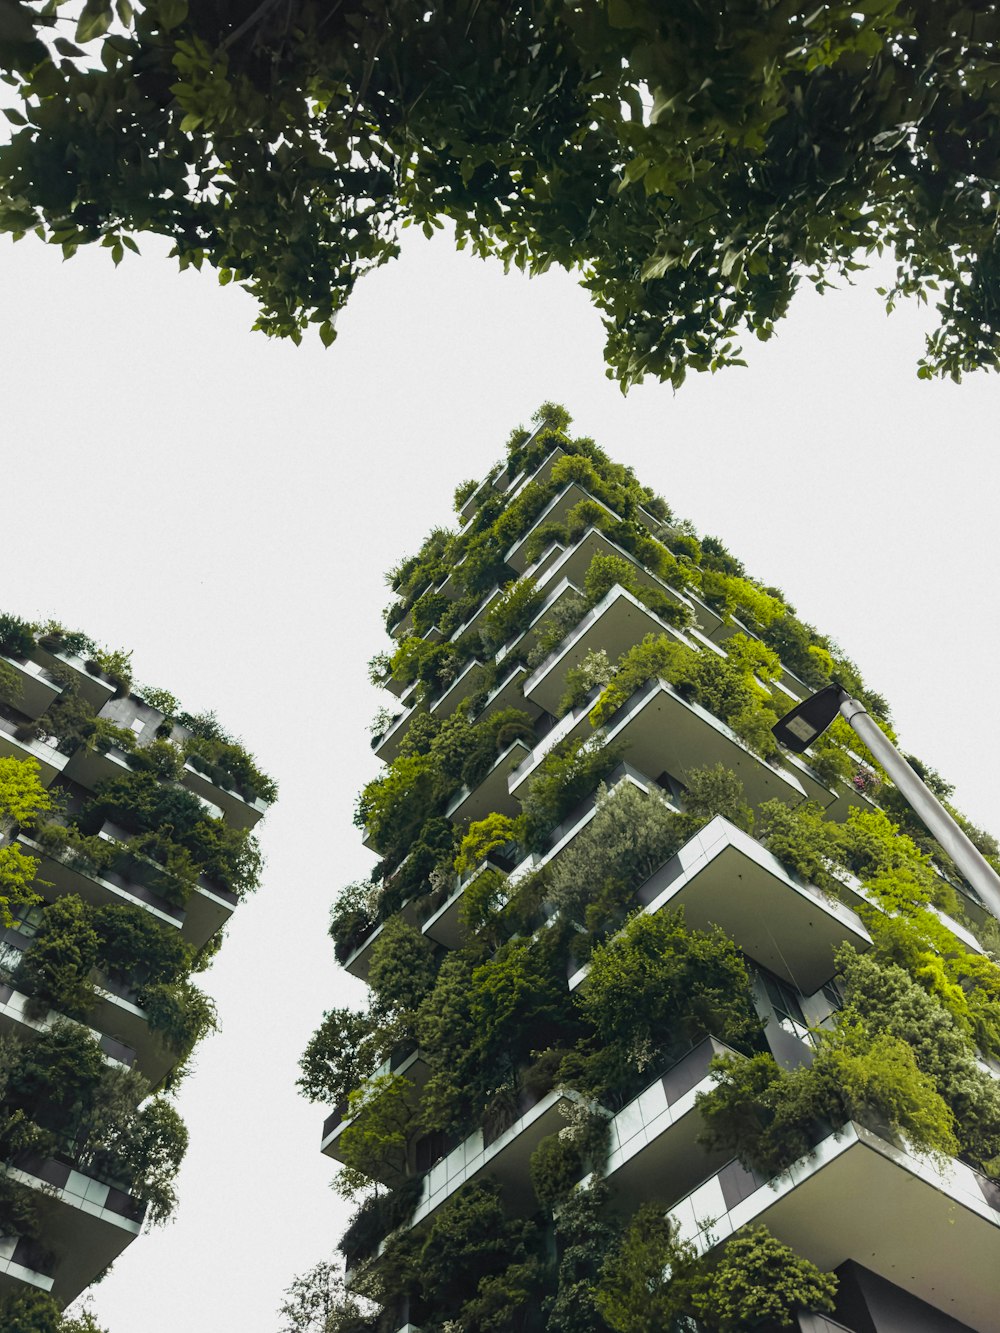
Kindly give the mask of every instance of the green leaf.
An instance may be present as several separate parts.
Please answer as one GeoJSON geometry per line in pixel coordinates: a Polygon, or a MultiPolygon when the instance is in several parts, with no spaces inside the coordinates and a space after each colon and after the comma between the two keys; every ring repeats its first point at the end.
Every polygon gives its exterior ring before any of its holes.
{"type": "Polygon", "coordinates": [[[332,344],[336,337],[336,332],[331,320],[325,320],[319,327],[319,334],[324,347],[328,348],[332,344]]]}
{"type": "Polygon", "coordinates": [[[116,0],[116,9],[119,19],[125,27],[131,27],[133,21],[134,13],[133,7],[129,0],[116,0]]]}
{"type": "Polygon", "coordinates": [[[110,26],[113,17],[111,0],[88,0],[76,28],[75,39],[77,43],[85,43],[102,36],[110,26]]]}
{"type": "Polygon", "coordinates": [[[24,126],[29,123],[24,116],[19,112],[11,108],[6,108],[4,113],[9,121],[13,124],[19,126],[24,126]]]}
{"type": "Polygon", "coordinates": [[[188,113],[182,118],[179,129],[183,133],[189,133],[199,128],[202,123],[202,116],[195,113],[188,113]]]}
{"type": "Polygon", "coordinates": [[[188,17],[188,0],[161,0],[158,9],[159,24],[163,31],[169,31],[179,26],[188,17]]]}

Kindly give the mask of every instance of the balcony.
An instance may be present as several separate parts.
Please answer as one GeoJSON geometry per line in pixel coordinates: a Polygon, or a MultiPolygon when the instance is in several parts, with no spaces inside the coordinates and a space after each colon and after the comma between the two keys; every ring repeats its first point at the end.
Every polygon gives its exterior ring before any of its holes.
{"type": "Polygon", "coordinates": [[[500,682],[487,697],[481,708],[472,720],[479,721],[496,711],[509,708],[518,708],[537,720],[543,711],[523,696],[523,685],[528,675],[527,668],[515,662],[500,682]]]}
{"type": "MultiPolygon", "coordinates": [[[[986,956],[986,952],[976,937],[969,928],[929,902],[925,908],[955,937],[956,951],[974,955],[986,956]]],[[[884,911],[875,895],[868,891],[855,875],[840,870],[836,875],[838,881],[857,907],[872,906],[884,911]]]]}
{"type": "Polygon", "coordinates": [[[466,890],[483,875],[495,871],[506,874],[508,867],[494,855],[489,855],[468,875],[459,883],[450,895],[423,923],[422,930],[427,937],[449,949],[459,949],[466,941],[461,919],[461,906],[466,890]]]}
{"type": "Polygon", "coordinates": [[[708,1069],[713,1056],[736,1054],[724,1043],[711,1036],[702,1041],[618,1112],[611,1120],[609,1154],[604,1174],[623,1210],[630,1212],[646,1200],[677,1198],[723,1164],[724,1157],[705,1148],[697,1140],[704,1127],[695,1103],[699,1094],[708,1092],[716,1085],[708,1069]]]}
{"type": "Polygon", "coordinates": [[[481,678],[481,663],[474,658],[468,662],[454,679],[430,706],[429,711],[441,720],[452,715],[465,698],[475,692],[481,678]]]}
{"type": "Polygon", "coordinates": [[[44,667],[29,659],[16,659],[0,653],[0,660],[14,672],[18,680],[20,691],[7,701],[28,719],[35,720],[45,713],[51,704],[65,688],[50,677],[44,667]]]}
{"type": "Polygon", "coordinates": [[[20,724],[0,715],[0,757],[11,757],[22,760],[27,759],[34,759],[39,765],[39,778],[43,785],[48,786],[62,773],[68,762],[68,758],[59,752],[55,747],[40,739],[18,739],[14,733],[20,729],[20,724]]]}
{"type": "Polygon", "coordinates": [[[482,1130],[478,1130],[435,1163],[424,1178],[423,1193],[409,1226],[418,1226],[433,1214],[462,1185],[488,1173],[500,1180],[508,1206],[513,1210],[535,1211],[537,1205],[530,1182],[529,1165],[531,1156],[541,1140],[564,1126],[566,1122],[559,1108],[561,1103],[582,1101],[577,1094],[564,1090],[553,1090],[530,1106],[504,1131],[487,1143],[482,1130]]]}
{"type": "Polygon", "coordinates": [[[0,1295],[15,1295],[23,1292],[25,1287],[42,1292],[51,1292],[53,1285],[52,1270],[54,1266],[53,1255],[41,1244],[26,1237],[6,1236],[0,1238],[0,1295]]]}
{"type": "Polygon", "coordinates": [[[162,924],[179,928],[183,924],[185,914],[182,908],[171,905],[143,885],[130,882],[124,876],[108,870],[103,878],[98,872],[88,873],[74,866],[71,853],[67,852],[63,858],[47,853],[40,844],[26,834],[20,834],[16,840],[19,846],[39,862],[38,870],[40,881],[56,890],[43,895],[50,901],[63,894],[76,894],[85,901],[96,906],[114,904],[135,906],[140,905],[162,924]]]}
{"type": "Polygon", "coordinates": [[[506,496],[506,503],[509,503],[531,484],[544,485],[549,481],[555,464],[566,455],[561,446],[556,445],[537,468],[530,474],[521,474],[513,479],[506,496]]]}
{"type": "MultiPolygon", "coordinates": [[[[406,1079],[414,1086],[416,1093],[426,1084],[430,1071],[419,1049],[410,1048],[404,1051],[395,1052],[375,1073],[375,1077],[393,1074],[406,1079]]],[[[349,1103],[345,1101],[339,1104],[324,1121],[321,1145],[321,1153],[340,1163],[344,1160],[340,1148],[340,1140],[346,1128],[354,1123],[356,1118],[349,1118],[347,1114],[349,1103]]],[[[404,1174],[400,1169],[395,1170],[387,1163],[382,1173],[377,1177],[380,1182],[391,1187],[399,1183],[404,1174]]]]}
{"type": "MultiPolygon", "coordinates": [[[[773,854],[724,818],[717,815],[639,888],[637,896],[646,914],[683,908],[687,927],[704,931],[718,924],[748,957],[783,979],[804,995],[812,995],[835,974],[834,952],[844,943],[864,952],[872,945],[870,936],[855,912],[812,886],[793,879],[773,854]]],[[[571,989],[583,981],[587,969],[580,969],[570,980],[571,989]]]]}
{"type": "Polygon", "coordinates": [[[135,1052],[135,1067],[147,1078],[154,1089],[158,1087],[177,1061],[177,1055],[166,1043],[160,1033],[150,1028],[146,1012],[135,1001],[135,991],[132,986],[101,975],[95,988],[96,1000],[88,1015],[89,1023],[98,1031],[120,1045],[135,1052]]]}
{"type": "Polygon", "coordinates": [[[762,1223],[778,1238],[824,1270],[832,1270],[851,1259],[972,1329],[996,1329],[997,1304],[993,1280],[1000,1267],[1000,1188],[960,1162],[950,1160],[942,1171],[858,1124],[849,1123],[772,1181],[760,1181],[733,1161],[669,1209],[680,1223],[682,1236],[704,1253],[725,1242],[743,1226],[762,1223]]]}
{"type": "Polygon", "coordinates": [[[594,607],[587,611],[558,647],[533,671],[524,684],[524,693],[536,704],[555,714],[564,693],[568,671],[579,666],[590,651],[604,650],[612,664],[648,634],[664,635],[681,645],[690,646],[684,634],[668,625],[625,589],[616,585],[594,607]]]}
{"type": "Polygon", "coordinates": [[[561,605],[569,603],[581,596],[579,589],[564,578],[548,592],[540,608],[527,628],[510,639],[498,650],[495,660],[498,665],[514,655],[524,659],[530,652],[549,618],[561,605]]]}
{"type": "Polygon", "coordinates": [[[600,555],[613,557],[628,564],[636,581],[647,587],[665,593],[680,606],[692,611],[692,605],[687,595],[664,581],[650,571],[633,556],[599,529],[591,526],[576,543],[560,554],[557,560],[553,562],[549,576],[553,578],[567,577],[578,586],[583,587],[586,574],[594,557],[600,555]]]}
{"type": "Polygon", "coordinates": [[[99,714],[103,707],[116,693],[116,687],[98,671],[94,672],[88,670],[85,661],[78,656],[38,646],[33,653],[34,658],[43,669],[61,671],[69,670],[72,674],[73,682],[82,698],[99,714]]]}
{"type": "Polygon", "coordinates": [[[534,532],[544,525],[564,522],[572,508],[582,501],[586,500],[596,505],[607,514],[609,518],[616,522],[620,521],[620,516],[602,502],[596,499],[576,481],[566,484],[534,520],[526,533],[510,548],[505,557],[506,563],[518,573],[523,574],[528,565],[527,548],[534,532]]]}
{"type": "Polygon", "coordinates": [[[566,548],[559,540],[553,539],[530,565],[526,569],[522,577],[533,579],[539,587],[545,585],[553,576],[557,578],[569,577],[561,567],[561,560],[566,548]]]}
{"type": "Polygon", "coordinates": [[[748,802],[755,806],[775,796],[794,806],[806,798],[806,790],[795,774],[773,767],[751,751],[728,726],[696,702],[688,702],[667,682],[657,679],[636,692],[603,727],[607,742],[622,741],[627,747],[627,760],[642,772],[656,779],[663,771],[682,779],[689,770],[721,764],[735,772],[742,782],[748,802]]]}
{"type": "Polygon", "coordinates": [[[27,1158],[17,1167],[5,1168],[8,1178],[37,1191],[41,1230],[46,1248],[52,1251],[51,1284],[48,1288],[61,1305],[72,1301],[109,1266],[139,1233],[145,1213],[145,1206],[126,1192],[103,1183],[63,1163],[51,1159],[27,1158]]]}
{"type": "Polygon", "coordinates": [[[69,758],[64,770],[65,777],[92,791],[103,781],[126,775],[132,772],[125,752],[112,745],[105,749],[84,745],[79,746],[69,758]]]}
{"type": "MultiPolygon", "coordinates": [[[[371,961],[371,948],[384,931],[384,922],[379,922],[373,926],[348,957],[343,965],[345,970],[360,980],[367,982],[371,961]]],[[[418,902],[409,898],[402,906],[397,914],[409,925],[419,926],[418,902]]]]}
{"type": "Polygon", "coordinates": [[[522,740],[515,740],[496,759],[488,772],[474,788],[464,786],[455,793],[445,812],[445,816],[457,825],[465,825],[483,818],[492,811],[512,816],[517,814],[520,805],[509,792],[508,781],[512,770],[532,753],[522,740]]]}
{"type": "MultiPolygon", "coordinates": [[[[15,1035],[19,1041],[29,1041],[38,1033],[48,1030],[53,1022],[65,1018],[54,1010],[50,1010],[41,1018],[30,1017],[31,999],[8,983],[0,982],[0,1030],[15,1035]]],[[[98,1042],[109,1064],[122,1068],[132,1068],[136,1060],[136,1052],[130,1047],[91,1028],[90,1033],[98,1042]]]]}
{"type": "Polygon", "coordinates": [[[261,797],[249,792],[240,792],[224,783],[222,775],[211,776],[198,767],[196,759],[189,759],[185,762],[181,780],[184,786],[217,810],[228,825],[239,830],[251,830],[267,811],[268,805],[261,797]]]}
{"type": "Polygon", "coordinates": [[[450,636],[450,642],[456,643],[465,635],[480,630],[488,615],[502,595],[502,589],[498,586],[486,595],[466,621],[461,624],[450,636]]]}

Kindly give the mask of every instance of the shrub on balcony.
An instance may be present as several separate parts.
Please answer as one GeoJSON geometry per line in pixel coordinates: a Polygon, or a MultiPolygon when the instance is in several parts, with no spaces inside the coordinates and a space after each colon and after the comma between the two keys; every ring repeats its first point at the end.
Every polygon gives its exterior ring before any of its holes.
{"type": "Polygon", "coordinates": [[[764,1325],[794,1328],[794,1315],[798,1310],[832,1313],[838,1285],[836,1274],[824,1272],[777,1239],[762,1225],[739,1233],[726,1244],[719,1262],[713,1271],[703,1273],[695,1299],[695,1308],[713,1329],[728,1333],[764,1325]]]}
{"type": "Polygon", "coordinates": [[[698,1096],[698,1106],[706,1126],[702,1139],[708,1146],[733,1151],[746,1168],[772,1178],[800,1157],[808,1155],[822,1136],[853,1118],[882,1134],[903,1135],[916,1151],[952,1156],[957,1149],[953,1116],[930,1077],[919,1070],[911,1046],[884,1031],[873,1035],[858,1022],[845,1022],[834,1033],[823,1033],[813,1062],[790,1071],[779,1066],[769,1054],[759,1054],[750,1058],[716,1057],[712,1065],[717,1087],[698,1096]]]}
{"type": "Polygon", "coordinates": [[[485,617],[479,633],[484,651],[488,654],[493,654],[511,638],[527,629],[541,605],[543,596],[533,578],[523,577],[505,586],[485,617]]]}
{"type": "Polygon", "coordinates": [[[346,1123],[338,1139],[338,1154],[342,1167],[334,1181],[334,1188],[346,1199],[371,1191],[373,1180],[382,1180],[387,1172],[395,1176],[407,1176],[411,1145],[420,1134],[420,1126],[413,1116],[414,1094],[413,1083],[398,1074],[388,1073],[367,1079],[349,1094],[346,1123]]]}
{"type": "Polygon", "coordinates": [[[548,896],[553,905],[591,932],[608,931],[620,923],[620,914],[626,906],[635,907],[635,890],[685,842],[693,830],[693,822],[671,810],[657,791],[643,792],[627,780],[621,780],[613,789],[598,788],[595,815],[558,857],[550,877],[548,896]]]}
{"type": "Polygon", "coordinates": [[[534,1222],[507,1217],[496,1182],[488,1181],[464,1185],[438,1212],[415,1258],[421,1293],[439,1315],[453,1315],[463,1327],[497,1330],[519,1328],[529,1302],[538,1302],[543,1278],[542,1237],[534,1222]]]}
{"type": "Polygon", "coordinates": [[[548,834],[585,798],[594,792],[597,786],[621,761],[623,751],[621,747],[577,738],[559,745],[544,756],[527,785],[527,791],[522,801],[525,844],[529,850],[540,851],[548,834]]]}
{"type": "Polygon", "coordinates": [[[417,929],[395,916],[386,921],[379,939],[372,945],[368,981],[373,997],[373,1009],[384,1021],[403,1020],[406,1027],[410,1027],[421,1004],[434,988],[437,972],[437,962],[433,943],[417,929]]]}
{"type": "Polygon", "coordinates": [[[45,907],[42,921],[30,946],[23,955],[17,970],[17,985],[36,1001],[35,1007],[43,1012],[50,1006],[71,1017],[81,1019],[88,1014],[96,998],[90,974],[97,961],[99,937],[91,921],[89,908],[77,895],[67,894],[45,907]]]}
{"type": "Polygon", "coordinates": [[[872,1033],[885,1032],[909,1045],[920,1070],[930,1077],[953,1113],[960,1149],[978,1168],[992,1175],[1000,1174],[1000,1084],[976,1061],[974,1048],[953,1014],[897,965],[880,963],[870,954],[861,955],[846,945],[837,955],[845,997],[844,1018],[863,1022],[872,1033]]]}
{"type": "Polygon", "coordinates": [[[748,833],[753,833],[755,821],[753,810],[746,801],[743,785],[736,774],[720,763],[714,766],[690,770],[686,773],[683,806],[685,814],[694,822],[707,821],[720,814],[737,827],[748,833]]]}
{"type": "Polygon", "coordinates": [[[523,831],[522,821],[493,811],[482,820],[471,822],[460,844],[453,864],[457,874],[464,875],[476,867],[486,856],[520,840],[523,831]]]}
{"type": "Polygon", "coordinates": [[[137,999],[144,1011],[150,1028],[158,1033],[178,1058],[178,1064],[182,1063],[202,1038],[217,1027],[216,1012],[214,1002],[189,980],[183,979],[172,983],[160,982],[144,985],[139,989],[137,999]]]}
{"type": "Polygon", "coordinates": [[[372,1256],[386,1236],[410,1220],[424,1188],[422,1177],[410,1177],[392,1191],[372,1195],[361,1203],[340,1240],[338,1247],[350,1263],[359,1263],[372,1256]]]}
{"type": "Polygon", "coordinates": [[[35,636],[34,627],[28,622],[8,613],[1,613],[0,618],[0,652],[17,659],[27,658],[35,648],[35,636]]]}
{"type": "Polygon", "coordinates": [[[21,678],[12,666],[7,662],[0,660],[0,702],[16,706],[21,699],[22,691],[21,678]]]}
{"type": "Polygon", "coordinates": [[[340,1008],[326,1012],[320,1025],[311,1038],[300,1061],[301,1072],[297,1085],[303,1095],[312,1101],[335,1107],[346,1101],[350,1093],[372,1075],[383,1057],[384,1045],[379,1021],[372,1013],[340,1008]]]}
{"type": "Polygon", "coordinates": [[[706,932],[686,929],[682,912],[660,912],[654,915],[637,914],[618,935],[594,949],[587,984],[575,993],[578,1010],[593,1030],[594,1040],[583,1069],[587,1088],[597,1094],[631,1082],[634,1075],[671,1060],[707,1035],[715,1035],[740,1049],[750,1049],[758,1039],[761,1025],[752,1001],[749,974],[739,950],[718,927],[706,932]]]}
{"type": "Polygon", "coordinates": [[[268,804],[274,803],[278,795],[276,783],[262,772],[251,755],[241,746],[227,739],[202,737],[194,734],[184,741],[183,751],[190,763],[218,786],[235,790],[242,795],[260,799],[268,804]]]}

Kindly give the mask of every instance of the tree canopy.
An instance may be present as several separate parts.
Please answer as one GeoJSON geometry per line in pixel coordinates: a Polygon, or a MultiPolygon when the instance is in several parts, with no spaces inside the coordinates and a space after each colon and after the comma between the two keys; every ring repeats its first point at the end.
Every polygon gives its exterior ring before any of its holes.
{"type": "Polygon", "coordinates": [[[680,384],[686,372],[739,363],[741,333],[768,338],[803,276],[821,287],[885,249],[896,258],[887,304],[906,294],[937,301],[940,318],[918,373],[952,375],[998,362],[1000,244],[995,227],[1000,156],[998,105],[1000,13],[993,0],[830,0],[819,5],[792,0],[450,0],[208,0],[190,7],[186,0],[89,0],[68,19],[61,0],[0,0],[0,67],[21,98],[11,143],[0,151],[0,227],[17,236],[33,230],[71,255],[81,244],[102,243],[117,261],[144,231],[167,235],[182,266],[207,264],[249,289],[259,304],[257,328],[298,340],[312,323],[326,344],[358,277],[397,254],[400,226],[454,224],[458,244],[536,273],[554,264],[577,271],[605,320],[609,371],[625,387],[648,374],[680,384]]]}

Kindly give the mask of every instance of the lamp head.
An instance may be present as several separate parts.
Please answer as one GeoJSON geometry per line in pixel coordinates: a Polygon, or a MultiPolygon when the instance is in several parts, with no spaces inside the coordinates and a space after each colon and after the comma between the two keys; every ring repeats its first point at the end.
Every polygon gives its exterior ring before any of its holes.
{"type": "Polygon", "coordinates": [[[778,742],[794,753],[802,753],[827,729],[839,713],[841,702],[848,697],[847,692],[839,685],[831,684],[806,699],[781,718],[772,728],[772,732],[778,742]]]}

